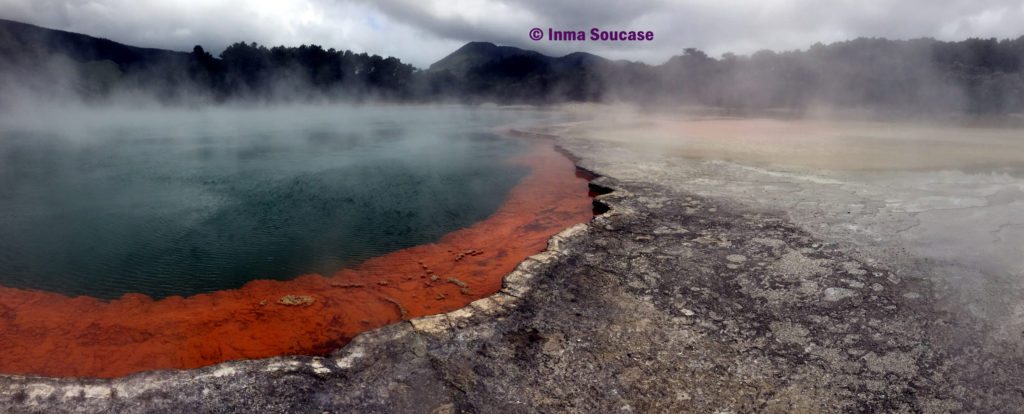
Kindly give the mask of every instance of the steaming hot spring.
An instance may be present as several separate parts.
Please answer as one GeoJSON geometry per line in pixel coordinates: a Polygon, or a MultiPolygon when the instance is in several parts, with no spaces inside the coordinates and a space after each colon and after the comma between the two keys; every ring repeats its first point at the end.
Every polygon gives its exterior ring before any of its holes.
{"type": "Polygon", "coordinates": [[[7,118],[0,129],[0,255],[0,314],[17,313],[17,318],[0,318],[5,353],[0,356],[0,372],[57,376],[112,377],[151,369],[199,367],[227,360],[291,354],[321,355],[334,350],[362,331],[416,316],[451,311],[499,289],[502,277],[528,256],[543,250],[548,237],[592,215],[586,181],[545,139],[501,136],[512,122],[551,122],[556,115],[543,112],[442,108],[356,108],[329,106],[286,109],[228,109],[120,112],[113,110],[54,113],[61,122],[41,124],[7,118]]]}

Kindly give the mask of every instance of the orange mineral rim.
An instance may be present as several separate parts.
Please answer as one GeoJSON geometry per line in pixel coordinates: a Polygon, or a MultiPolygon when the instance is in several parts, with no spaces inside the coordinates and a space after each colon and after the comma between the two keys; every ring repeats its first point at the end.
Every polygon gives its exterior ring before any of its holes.
{"type": "Polygon", "coordinates": [[[563,229],[588,220],[593,215],[586,176],[578,175],[572,162],[556,151],[551,140],[527,138],[527,152],[506,161],[529,167],[529,173],[510,191],[500,209],[481,222],[448,234],[435,243],[416,246],[380,256],[330,276],[311,274],[284,281],[255,280],[239,288],[185,297],[169,297],[156,300],[140,294],[128,294],[110,302],[90,297],[71,297],[52,292],[0,287],[0,373],[68,377],[116,377],[148,370],[194,368],[231,360],[261,358],[282,355],[325,355],[345,345],[359,333],[405,319],[455,310],[499,290],[504,276],[513,270],[522,260],[545,249],[547,240],[563,229]]]}

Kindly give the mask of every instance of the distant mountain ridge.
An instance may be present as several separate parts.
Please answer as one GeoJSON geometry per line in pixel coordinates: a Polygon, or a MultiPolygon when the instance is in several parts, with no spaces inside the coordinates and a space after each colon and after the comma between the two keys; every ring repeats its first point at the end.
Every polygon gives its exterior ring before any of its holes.
{"type": "Polygon", "coordinates": [[[429,66],[428,70],[435,71],[449,70],[453,73],[462,75],[469,70],[492,61],[504,59],[517,56],[530,57],[538,59],[545,59],[549,58],[540,53],[507,46],[500,46],[487,42],[470,42],[429,66]]]}
{"type": "Polygon", "coordinates": [[[470,42],[431,65],[423,74],[429,93],[442,96],[450,95],[455,90],[463,97],[501,97],[505,100],[532,103],[569,100],[580,101],[596,101],[602,98],[604,82],[598,79],[601,74],[628,65],[623,62],[615,62],[590,53],[578,52],[559,57],[548,56],[535,51],[508,46],[500,46],[487,42],[470,42]]]}
{"type": "Polygon", "coordinates": [[[584,52],[576,52],[560,57],[551,57],[532,50],[527,50],[509,46],[498,46],[489,42],[470,42],[430,65],[428,70],[433,71],[449,70],[454,74],[463,75],[470,70],[490,63],[515,57],[529,59],[534,59],[562,70],[577,68],[584,66],[604,64],[612,62],[600,56],[584,52]]]}

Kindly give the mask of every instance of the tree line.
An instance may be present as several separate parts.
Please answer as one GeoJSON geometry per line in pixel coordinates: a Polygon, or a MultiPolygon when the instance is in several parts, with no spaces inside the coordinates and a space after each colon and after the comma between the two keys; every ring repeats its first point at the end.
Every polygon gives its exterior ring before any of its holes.
{"type": "Polygon", "coordinates": [[[228,46],[217,60],[200,46],[195,46],[190,56],[187,70],[190,81],[201,90],[207,91],[220,100],[231,98],[250,99],[305,99],[310,98],[341,99],[348,98],[357,99],[370,98],[396,100],[410,100],[415,68],[395,58],[323,48],[317,45],[304,45],[297,47],[280,46],[269,48],[253,43],[238,43],[228,46]]]}
{"type": "Polygon", "coordinates": [[[800,111],[823,107],[881,110],[886,112],[971,113],[1024,113],[1024,38],[941,41],[933,39],[897,40],[862,38],[829,44],[818,43],[805,50],[775,52],[766,50],[743,56],[728,53],[716,58],[692,47],[658,65],[610,60],[584,52],[553,58],[536,52],[472,41],[426,69],[418,69],[398,59],[312,45],[271,47],[241,42],[230,45],[216,57],[197,45],[190,53],[133,47],[84,35],[41,28],[17,22],[0,20],[0,82],[8,98],[26,96],[12,91],[63,97],[52,90],[69,90],[86,100],[113,100],[121,96],[145,94],[167,103],[216,102],[341,101],[551,103],[578,101],[697,105],[740,110],[782,109],[800,111]]]}

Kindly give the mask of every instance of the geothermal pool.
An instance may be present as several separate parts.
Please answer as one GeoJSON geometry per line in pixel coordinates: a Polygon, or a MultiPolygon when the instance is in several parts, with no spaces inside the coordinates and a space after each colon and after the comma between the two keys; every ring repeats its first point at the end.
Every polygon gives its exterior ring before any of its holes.
{"type": "Polygon", "coordinates": [[[495,128],[555,121],[553,113],[440,107],[325,107],[151,111],[80,110],[0,119],[0,334],[0,373],[108,377],[161,368],[191,368],[228,360],[290,354],[325,355],[360,332],[410,317],[453,310],[499,289],[502,277],[524,258],[544,249],[547,237],[592,215],[585,178],[544,139],[502,137],[495,128]]]}
{"type": "Polygon", "coordinates": [[[251,280],[289,278],[302,273],[330,273],[381,254],[438,239],[441,235],[483,219],[497,209],[512,186],[526,174],[525,167],[494,162],[522,152],[527,145],[489,133],[483,127],[501,123],[501,112],[444,113],[445,121],[432,111],[401,109],[379,112],[361,108],[342,111],[237,111],[218,114],[179,112],[169,118],[110,114],[107,121],[84,120],[77,129],[19,128],[12,126],[0,132],[0,235],[0,285],[111,299],[135,292],[158,298],[236,288],[251,280]]]}

